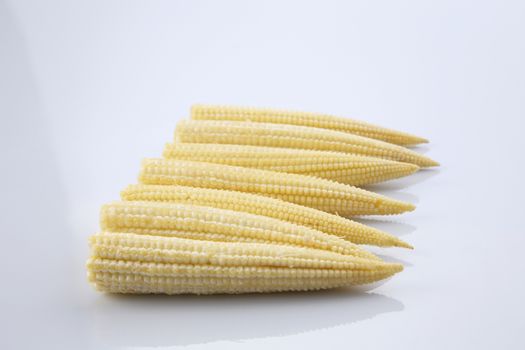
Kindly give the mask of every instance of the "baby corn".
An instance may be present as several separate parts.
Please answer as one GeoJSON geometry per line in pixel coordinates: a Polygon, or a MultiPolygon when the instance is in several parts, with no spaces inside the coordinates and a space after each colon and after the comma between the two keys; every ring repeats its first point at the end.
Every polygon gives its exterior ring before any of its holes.
{"type": "Polygon", "coordinates": [[[438,163],[425,156],[401,146],[352,134],[332,130],[303,126],[276,124],[230,121],[184,120],[178,123],[175,134],[175,140],[184,143],[198,143],[231,144],[304,149],[341,152],[374,157],[415,164],[421,167],[437,166],[438,163]]]}
{"type": "Polygon", "coordinates": [[[417,165],[376,158],[336,152],[305,150],[300,149],[221,144],[172,143],[165,146],[164,157],[172,159],[198,161],[256,168],[290,173],[310,175],[328,179],[356,186],[376,183],[409,175],[420,169],[417,165]]]}
{"type": "Polygon", "coordinates": [[[182,238],[211,241],[268,243],[294,245],[337,252],[343,254],[353,255],[369,259],[379,259],[372,254],[352,243],[335,236],[305,227],[272,218],[247,213],[196,205],[174,203],[152,202],[116,202],[104,205],[101,210],[100,220],[101,230],[115,232],[128,232],[147,235],[172,236],[182,238]]]}
{"type": "Polygon", "coordinates": [[[403,132],[384,128],[360,121],[325,114],[294,111],[289,111],[280,109],[258,108],[204,105],[194,105],[191,110],[191,115],[194,120],[221,120],[258,122],[307,126],[327,129],[355,134],[384,141],[395,144],[404,145],[410,145],[429,142],[426,139],[403,132]]]}
{"type": "Polygon", "coordinates": [[[121,193],[121,199],[128,201],[151,201],[181,203],[219,208],[265,216],[289,222],[334,235],[357,244],[365,244],[386,247],[395,246],[399,247],[412,248],[410,245],[394,236],[379,230],[342,217],[311,208],[270,197],[240,192],[213,189],[182,186],[150,185],[137,184],[126,187],[121,193]]]}
{"type": "Polygon", "coordinates": [[[386,278],[402,270],[402,265],[370,260],[313,249],[263,244],[209,242],[168,237],[143,236],[127,233],[101,233],[91,237],[90,242],[92,255],[87,264],[89,280],[101,291],[115,293],[209,294],[224,293],[234,294],[241,293],[313,290],[369,283],[386,278]]]}
{"type": "Polygon", "coordinates": [[[181,185],[194,187],[230,190],[265,195],[332,213],[336,213],[343,216],[364,215],[381,215],[396,214],[413,210],[414,206],[408,203],[391,199],[375,193],[347,185],[324,179],[303,175],[282,173],[272,171],[200,162],[159,159],[147,159],[143,161],[139,179],[141,183],[161,185],[181,185]]]}

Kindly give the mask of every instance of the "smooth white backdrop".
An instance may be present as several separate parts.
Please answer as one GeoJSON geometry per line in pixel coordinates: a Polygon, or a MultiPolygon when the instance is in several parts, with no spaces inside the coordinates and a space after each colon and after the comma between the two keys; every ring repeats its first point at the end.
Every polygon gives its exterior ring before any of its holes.
{"type": "Polygon", "coordinates": [[[0,1],[0,148],[2,163],[0,174],[2,227],[0,341],[1,349],[36,348],[145,349],[266,348],[444,349],[521,349],[525,348],[523,233],[523,170],[525,99],[525,4],[519,1],[30,1],[0,1]],[[372,187],[382,193],[418,204],[415,213],[363,221],[401,236],[417,248],[413,251],[394,249],[375,250],[386,258],[406,264],[406,271],[372,290],[342,290],[316,293],[203,297],[121,297],[98,294],[86,282],[84,264],[88,254],[86,237],[97,230],[99,205],[118,198],[119,190],[135,181],[141,158],[159,156],[165,143],[171,140],[176,121],[187,116],[192,102],[281,107],[346,115],[425,136],[433,142],[417,149],[443,163],[439,169],[420,172],[412,177],[372,187]]]}

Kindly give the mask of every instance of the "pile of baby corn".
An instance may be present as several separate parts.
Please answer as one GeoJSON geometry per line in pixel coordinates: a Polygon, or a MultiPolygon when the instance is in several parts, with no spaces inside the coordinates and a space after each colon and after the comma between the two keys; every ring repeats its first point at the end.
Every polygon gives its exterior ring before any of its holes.
{"type": "Polygon", "coordinates": [[[87,264],[89,280],[101,291],[115,293],[212,294],[315,290],[370,283],[387,278],[403,270],[403,265],[385,262],[359,245],[412,248],[409,244],[390,234],[351,220],[352,216],[397,214],[413,210],[413,205],[355,187],[407,176],[425,167],[438,166],[436,162],[404,146],[427,142],[423,138],[349,119],[328,115],[268,109],[196,105],[191,108],[191,119],[179,122],[176,128],[174,142],[166,145],[163,158],[143,160],[138,184],[130,185],[121,192],[121,201],[105,204],[101,210],[101,231],[90,238],[91,256],[87,264]]]}

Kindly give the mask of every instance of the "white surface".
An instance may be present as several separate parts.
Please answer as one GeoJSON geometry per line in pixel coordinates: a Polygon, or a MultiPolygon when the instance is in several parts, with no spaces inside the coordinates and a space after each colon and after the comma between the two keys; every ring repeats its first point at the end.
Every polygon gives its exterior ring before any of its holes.
{"type": "Polygon", "coordinates": [[[289,348],[424,349],[525,349],[523,233],[523,172],[525,93],[525,9],[522,1],[423,1],[302,2],[64,1],[0,1],[0,87],[2,267],[0,349],[171,348],[187,344],[189,349],[289,348]],[[96,231],[100,204],[117,198],[121,188],[135,181],[141,157],[159,155],[165,142],[170,141],[176,120],[187,115],[190,105],[196,102],[285,107],[352,116],[428,137],[433,143],[418,149],[443,163],[441,168],[375,187],[387,195],[417,203],[416,212],[369,223],[404,237],[417,250],[385,249],[379,253],[406,263],[406,271],[370,292],[339,291],[305,294],[203,297],[114,297],[96,293],[86,282],[84,264],[87,254],[86,236],[96,231]]]}

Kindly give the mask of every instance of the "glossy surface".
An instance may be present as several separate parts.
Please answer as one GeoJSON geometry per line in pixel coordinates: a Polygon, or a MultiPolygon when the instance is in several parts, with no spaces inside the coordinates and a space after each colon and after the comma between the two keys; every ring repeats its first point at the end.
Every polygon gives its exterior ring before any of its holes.
{"type": "Polygon", "coordinates": [[[465,349],[524,348],[525,281],[523,203],[523,179],[525,68],[524,11],[523,2],[383,2],[352,4],[345,2],[293,3],[271,2],[131,2],[104,1],[74,2],[66,1],[0,1],[0,151],[2,156],[0,218],[2,225],[0,343],[1,349],[170,349],[185,345],[187,349],[350,348],[361,349],[465,349]],[[367,292],[342,290],[316,293],[203,297],[108,296],[96,293],[86,282],[87,236],[97,230],[99,205],[118,198],[119,190],[136,181],[141,157],[158,157],[173,134],[175,124],[195,102],[280,107],[347,115],[430,138],[431,143],[416,149],[441,162],[441,168],[422,171],[408,178],[370,187],[388,196],[414,203],[419,207],[411,213],[386,219],[374,218],[362,221],[397,235],[415,246],[416,250],[378,249],[378,253],[405,264],[405,272],[367,292]]]}

